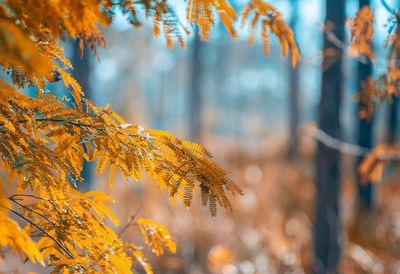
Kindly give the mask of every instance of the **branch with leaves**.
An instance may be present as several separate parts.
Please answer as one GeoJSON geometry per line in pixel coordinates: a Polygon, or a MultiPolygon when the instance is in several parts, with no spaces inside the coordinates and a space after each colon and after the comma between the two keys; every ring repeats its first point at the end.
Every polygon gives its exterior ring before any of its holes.
{"type": "MultiPolygon", "coordinates": [[[[400,79],[400,68],[399,64],[400,56],[400,12],[392,8],[385,0],[381,0],[381,4],[390,13],[388,28],[388,37],[383,46],[390,48],[385,71],[378,79],[369,78],[361,84],[361,91],[358,91],[355,98],[361,103],[361,110],[359,114],[361,118],[370,119],[378,104],[382,101],[390,101],[393,96],[398,96],[399,83],[400,79]]],[[[350,50],[354,56],[363,56],[374,62],[376,58],[373,49],[372,44],[374,33],[374,14],[372,10],[369,6],[364,6],[349,23],[351,35],[351,41],[350,50]]],[[[363,182],[371,181],[375,182],[380,180],[387,164],[391,161],[398,161],[400,158],[400,148],[396,145],[382,144],[375,147],[373,150],[365,152],[357,156],[365,156],[358,169],[361,178],[363,182]]]]}

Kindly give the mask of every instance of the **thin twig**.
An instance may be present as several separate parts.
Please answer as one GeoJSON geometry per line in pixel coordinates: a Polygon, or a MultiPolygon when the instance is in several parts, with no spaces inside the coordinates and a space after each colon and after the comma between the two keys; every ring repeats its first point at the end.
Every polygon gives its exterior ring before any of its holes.
{"type": "Polygon", "coordinates": [[[15,197],[29,197],[38,199],[51,202],[51,200],[46,198],[41,197],[33,194],[14,194],[10,196],[7,198],[15,199],[15,197]]]}
{"type": "MultiPolygon", "coordinates": [[[[70,121],[56,118],[38,118],[34,120],[40,122],[56,122],[60,123],[61,122],[75,126],[82,127],[92,127],[92,125],[91,124],[87,124],[83,123],[75,122],[70,121]]],[[[19,120],[18,123],[24,123],[29,122],[26,120],[19,120]]],[[[0,126],[4,126],[4,123],[2,122],[1,121],[0,126]]]]}
{"type": "Polygon", "coordinates": [[[128,223],[124,226],[118,234],[118,236],[121,236],[133,223],[135,219],[142,209],[143,205],[143,202],[132,216],[130,216],[128,223]]]}
{"type": "Polygon", "coordinates": [[[381,2],[385,9],[390,13],[394,15],[396,14],[395,8],[394,10],[392,7],[385,1],[387,0],[381,0],[381,2]]]}
{"type": "MultiPolygon", "coordinates": [[[[93,126],[91,124],[87,124],[78,122],[74,122],[58,118],[37,118],[36,121],[43,122],[61,122],[69,124],[76,126],[83,127],[89,127],[93,126]]],[[[18,122],[28,122],[25,120],[21,120],[18,122]]]]}
{"type": "Polygon", "coordinates": [[[48,222],[54,227],[56,227],[56,226],[53,221],[46,216],[45,216],[39,212],[20,203],[16,200],[12,199],[14,198],[9,197],[9,200],[15,203],[21,207],[43,218],[48,222]]]}
{"type": "Polygon", "coordinates": [[[345,154],[357,157],[363,157],[372,151],[370,149],[356,145],[344,142],[327,134],[327,133],[316,127],[312,126],[308,127],[305,131],[305,127],[302,128],[304,133],[309,136],[317,140],[325,145],[342,153],[345,154]]]}
{"type": "MultiPolygon", "coordinates": [[[[314,126],[304,126],[300,128],[302,132],[306,135],[315,139],[321,143],[328,147],[336,150],[343,154],[344,154],[356,157],[365,157],[374,150],[368,148],[345,142],[331,136],[325,132],[318,128],[314,126]]],[[[384,161],[400,161],[400,151],[392,153],[381,153],[377,154],[376,159],[384,161]]]]}
{"type": "Polygon", "coordinates": [[[64,247],[57,239],[52,236],[40,226],[36,224],[27,218],[23,215],[16,211],[5,206],[0,204],[0,206],[1,206],[6,209],[18,216],[27,222],[35,227],[43,233],[58,245],[71,259],[75,259],[75,258],[71,253],[71,252],[64,247]]]}
{"type": "MultiPolygon", "coordinates": [[[[339,39],[334,32],[325,26],[323,28],[323,32],[325,33],[328,40],[332,43],[339,49],[340,49],[345,53],[348,55],[348,45],[344,42],[339,39]]],[[[351,58],[355,59],[361,63],[365,65],[372,66],[371,62],[369,62],[369,60],[366,56],[362,55],[358,55],[354,57],[351,58]]]]}
{"type": "MultiPolygon", "coordinates": [[[[20,203],[16,200],[23,200],[18,198],[16,199],[12,197],[14,196],[11,196],[7,198],[9,199],[9,200],[15,203],[26,210],[27,210],[35,214],[36,214],[44,219],[48,222],[56,229],[57,229],[57,227],[56,225],[51,219],[37,211],[28,207],[27,206],[20,203]]],[[[66,248],[70,253],[70,251],[63,240],[60,241],[64,244],[65,249],[66,248]]],[[[46,201],[48,201],[54,206],[51,202],[50,200],[43,198],[46,201]]],[[[57,209],[56,212],[58,213],[57,209]]]]}
{"type": "Polygon", "coordinates": [[[9,199],[18,200],[24,200],[20,198],[17,197],[28,197],[37,199],[45,201],[50,203],[53,207],[56,212],[60,215],[59,211],[58,211],[56,206],[54,200],[53,200],[46,198],[42,197],[32,194],[14,194],[8,197],[9,199]]]}

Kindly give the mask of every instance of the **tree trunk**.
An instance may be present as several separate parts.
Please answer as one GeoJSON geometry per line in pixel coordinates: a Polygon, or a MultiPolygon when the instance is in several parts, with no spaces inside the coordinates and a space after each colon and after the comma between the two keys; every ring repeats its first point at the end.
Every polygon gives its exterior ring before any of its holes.
{"type": "MultiPolygon", "coordinates": [[[[358,200],[358,205],[360,210],[364,212],[370,211],[373,206],[373,187],[371,182],[365,183],[361,182],[360,177],[357,172],[358,200]]],[[[360,147],[372,148],[373,144],[373,118],[369,120],[358,118],[358,122],[357,143],[360,147]]],[[[372,62],[368,61],[368,64],[358,62],[357,74],[357,81],[358,91],[362,93],[361,86],[362,82],[368,79],[372,74],[372,62]]],[[[359,5],[360,9],[364,6],[370,6],[370,0],[359,0],[359,5]]],[[[357,161],[357,168],[360,163],[364,157],[359,157],[357,161]]],[[[357,114],[363,105],[360,101],[358,104],[358,109],[357,114]]]]}
{"type": "Polygon", "coordinates": [[[201,130],[201,102],[202,104],[201,91],[202,69],[200,61],[200,52],[202,47],[202,43],[198,33],[196,33],[193,43],[192,48],[191,78],[189,100],[189,137],[191,141],[198,142],[200,138],[201,130]]]}
{"type": "Polygon", "coordinates": [[[390,145],[395,143],[397,139],[398,123],[398,100],[397,96],[392,96],[392,101],[389,107],[387,123],[387,141],[390,145]]]}
{"type": "MultiPolygon", "coordinates": [[[[73,51],[71,59],[72,64],[73,68],[72,74],[73,76],[81,86],[86,98],[92,100],[92,94],[89,82],[90,78],[91,64],[91,57],[92,51],[91,53],[89,49],[85,48],[83,57],[81,59],[80,55],[79,44],[78,38],[73,44],[73,51]]],[[[84,180],[84,184],[79,187],[83,190],[87,190],[90,189],[92,181],[93,169],[93,164],[84,161],[83,170],[81,175],[84,180]]]]}
{"type": "MultiPolygon", "coordinates": [[[[289,99],[289,139],[288,158],[292,159],[296,157],[298,153],[299,143],[299,138],[297,130],[299,124],[300,116],[299,103],[300,81],[299,65],[293,69],[290,62],[289,67],[289,99]]],[[[299,8],[299,0],[291,0],[291,13],[290,26],[296,34],[296,29],[298,20],[299,8]]]]}
{"type": "MultiPolygon", "coordinates": [[[[397,142],[398,132],[398,124],[399,116],[398,118],[399,112],[398,114],[399,99],[397,95],[392,95],[391,98],[392,100],[390,105],[389,105],[387,121],[387,134],[386,138],[387,138],[386,142],[390,144],[394,144],[397,142]]],[[[395,10],[396,9],[400,8],[399,1],[395,1],[391,3],[395,4],[394,5],[395,10]]]]}
{"type": "MultiPolygon", "coordinates": [[[[314,246],[314,269],[315,273],[337,273],[337,266],[340,256],[341,236],[340,207],[339,203],[340,195],[340,156],[339,152],[319,142],[316,157],[316,212],[314,246]]],[[[322,71],[321,96],[319,106],[319,128],[331,136],[340,139],[341,135],[340,114],[340,106],[343,89],[343,80],[344,76],[342,70],[343,52],[324,35],[324,50],[330,48],[334,48],[338,53],[332,65],[322,71]]],[[[333,32],[342,42],[344,38],[345,10],[345,0],[326,0],[326,23],[330,22],[334,24],[333,32]]],[[[324,56],[324,64],[332,60],[327,60],[328,56],[324,56]]]]}

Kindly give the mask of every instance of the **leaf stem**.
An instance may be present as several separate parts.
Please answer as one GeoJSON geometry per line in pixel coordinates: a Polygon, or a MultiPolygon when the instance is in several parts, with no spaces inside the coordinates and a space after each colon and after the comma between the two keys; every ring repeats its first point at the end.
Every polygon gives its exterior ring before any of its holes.
{"type": "Polygon", "coordinates": [[[132,224],[133,226],[133,223],[135,219],[142,209],[143,205],[143,202],[132,216],[131,215],[128,222],[118,234],[118,236],[121,236],[132,224]]]}
{"type": "Polygon", "coordinates": [[[69,250],[60,243],[57,239],[52,236],[40,226],[36,224],[30,220],[20,213],[3,205],[0,204],[0,206],[1,206],[6,209],[18,216],[27,222],[35,227],[43,233],[53,241],[66,253],[69,258],[74,259],[76,259],[75,258],[69,250]]]}

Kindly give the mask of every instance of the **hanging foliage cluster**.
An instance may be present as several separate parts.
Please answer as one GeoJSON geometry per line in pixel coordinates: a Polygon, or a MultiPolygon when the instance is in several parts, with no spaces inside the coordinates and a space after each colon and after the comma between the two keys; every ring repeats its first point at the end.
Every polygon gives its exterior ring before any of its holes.
{"type": "MultiPolygon", "coordinates": [[[[400,12],[389,7],[383,2],[390,15],[388,27],[388,36],[384,44],[388,49],[387,65],[385,71],[377,79],[370,77],[361,84],[361,90],[356,94],[355,98],[361,102],[361,109],[359,113],[361,118],[369,120],[381,102],[386,101],[390,103],[392,97],[398,95],[400,76],[400,68],[399,64],[400,56],[400,12]]],[[[373,48],[374,28],[374,14],[369,6],[364,6],[348,24],[350,29],[351,36],[349,50],[352,57],[360,58],[359,60],[372,66],[376,60],[376,55],[373,48]]],[[[362,180],[366,182],[370,181],[375,182],[379,181],[383,174],[388,162],[399,159],[400,150],[398,146],[394,146],[389,144],[382,144],[374,148],[369,155],[367,155],[359,167],[359,172],[362,180]]]]}

